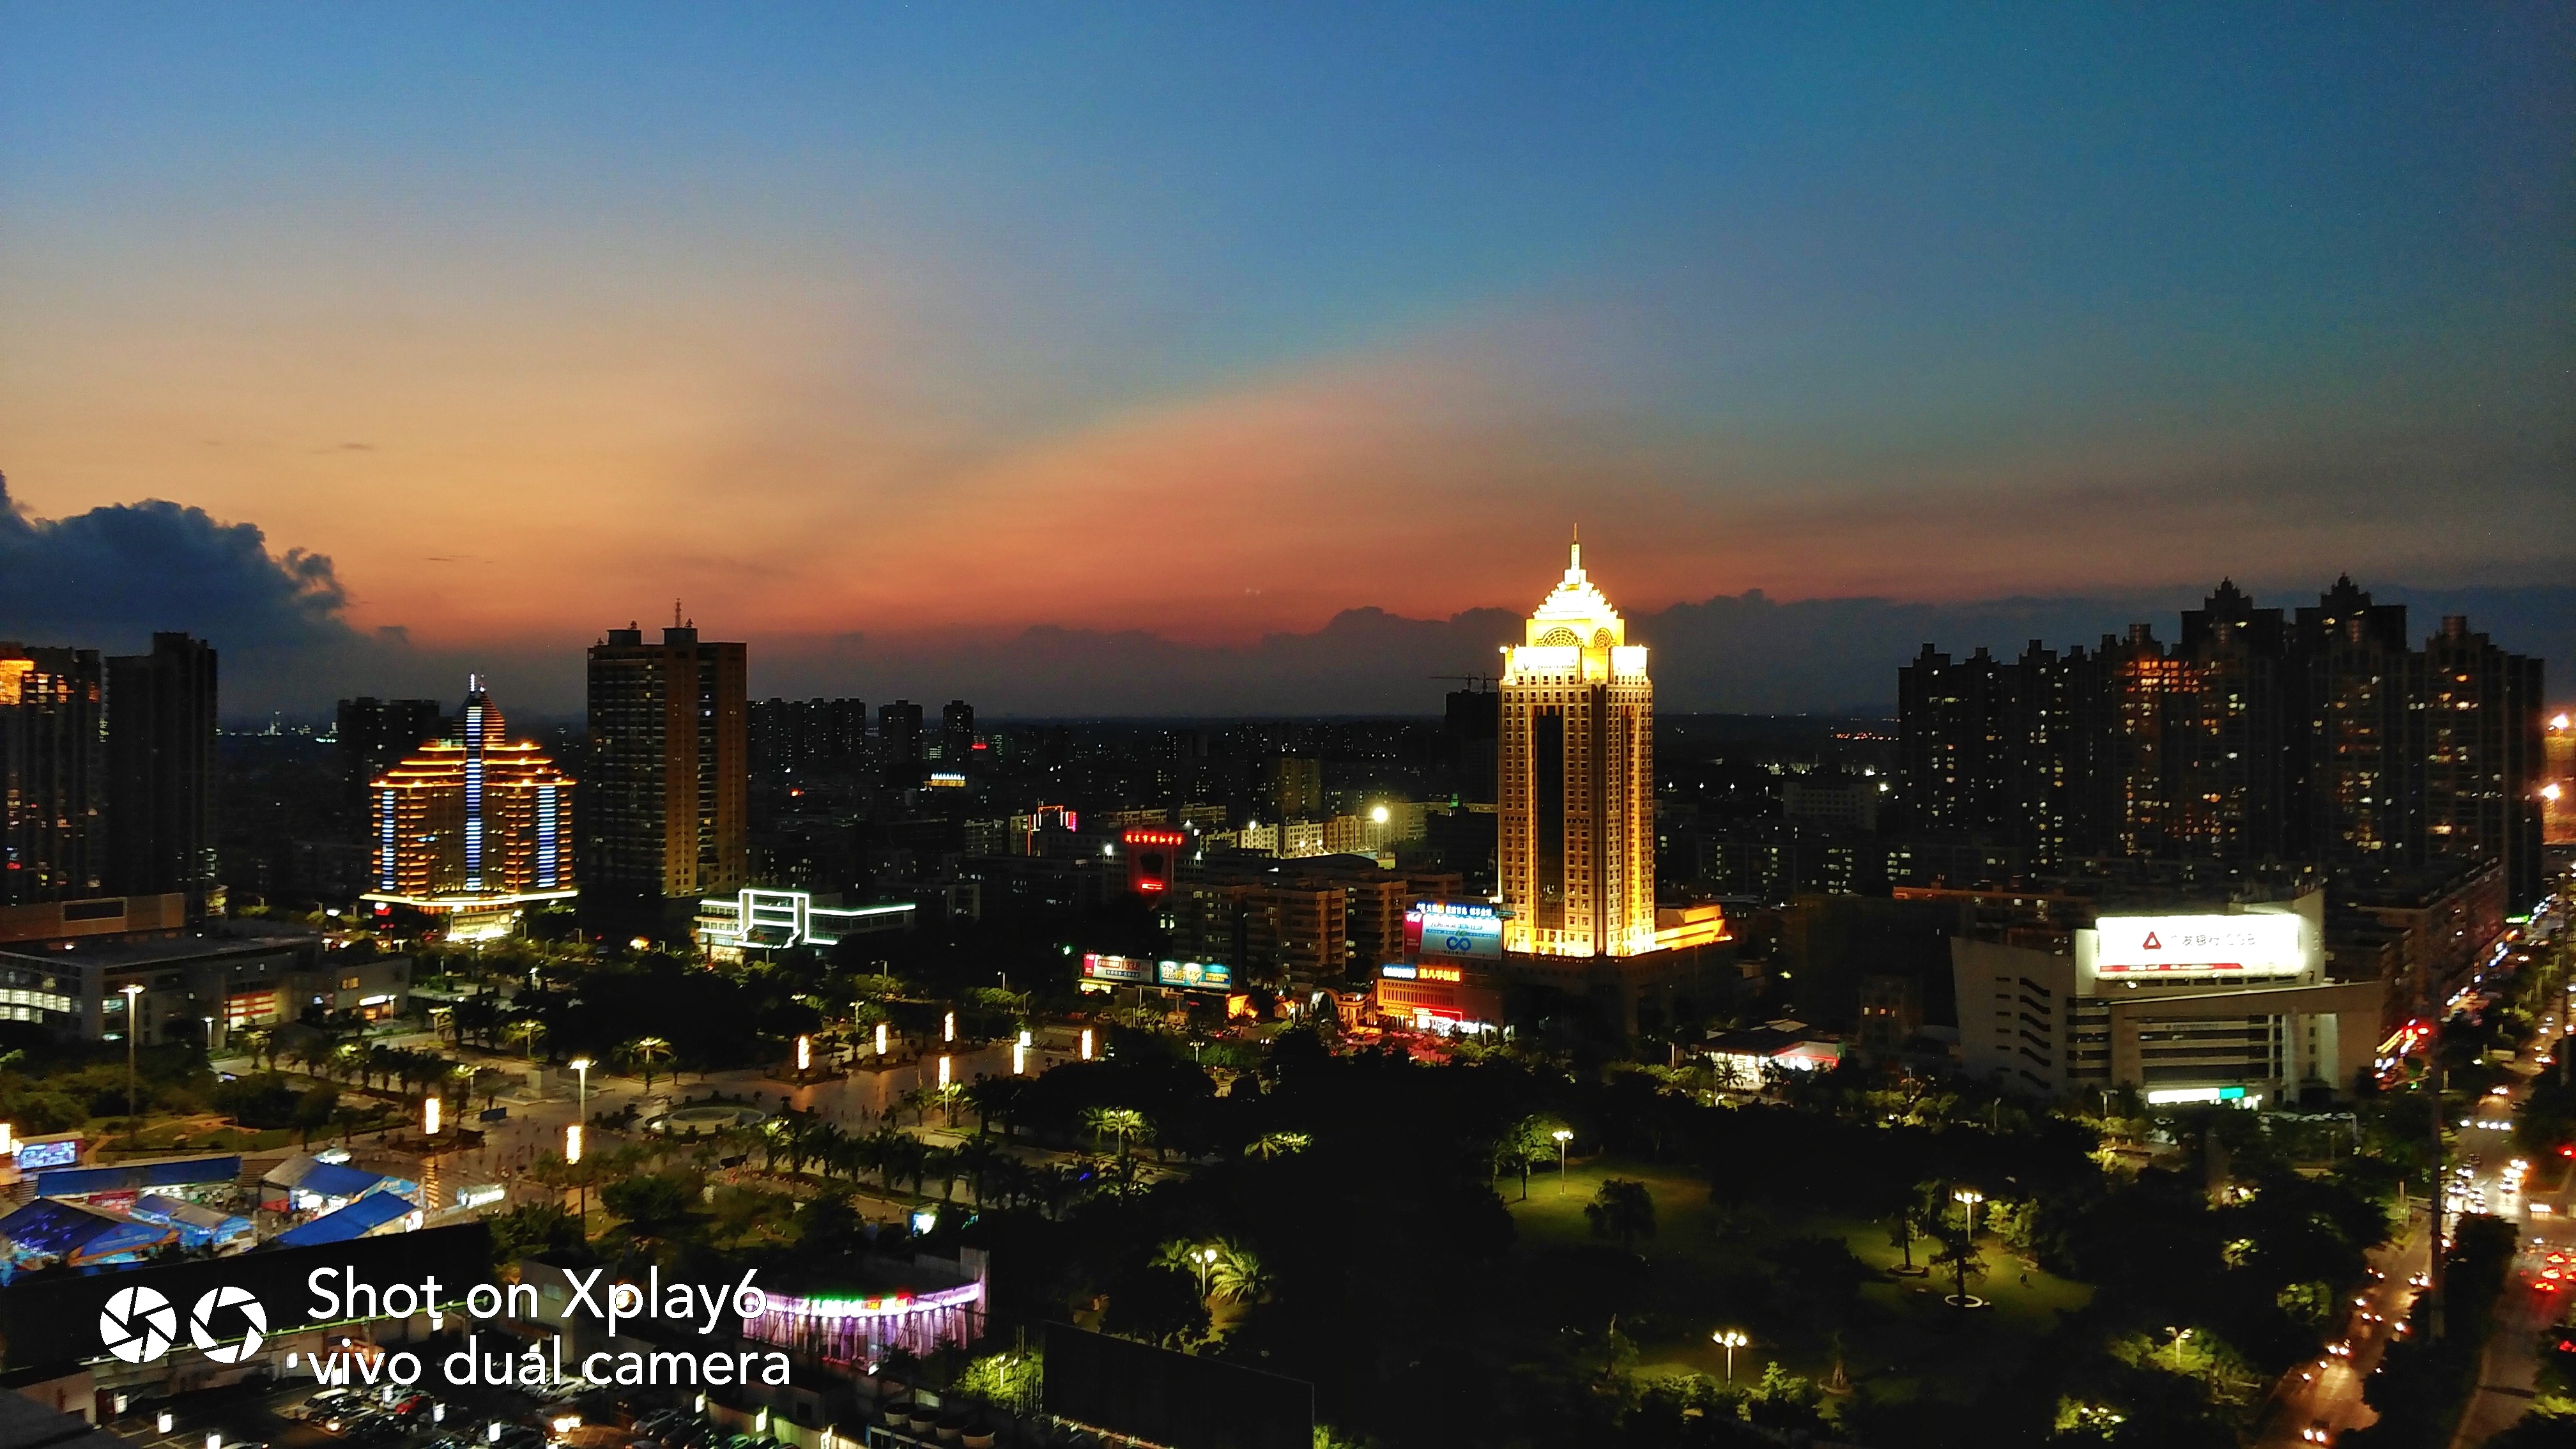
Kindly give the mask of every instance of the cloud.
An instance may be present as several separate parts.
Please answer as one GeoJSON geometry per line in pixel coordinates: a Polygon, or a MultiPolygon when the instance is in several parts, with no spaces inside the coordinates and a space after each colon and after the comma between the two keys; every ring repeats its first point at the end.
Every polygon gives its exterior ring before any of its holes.
{"type": "MultiPolygon", "coordinates": [[[[1098,631],[1049,626],[983,639],[954,635],[758,641],[752,647],[753,685],[757,694],[968,699],[988,716],[1073,717],[1434,713],[1456,677],[1494,674],[1498,647],[1519,637],[1519,616],[1506,609],[1486,609],[1421,620],[1363,607],[1342,612],[1319,631],[1271,634],[1247,645],[1196,644],[1141,630],[1098,631]]],[[[2077,596],[1918,604],[1867,597],[1782,601],[1752,590],[1630,615],[1630,639],[1650,645],[1659,707],[1666,712],[1819,713],[1892,709],[1897,668],[1928,642],[1961,656],[1982,646],[2013,655],[2034,638],[2061,650],[2146,621],[2168,642],[2178,634],[2177,611],[2198,605],[2205,590],[2170,588],[2077,596]]],[[[2506,649],[2576,659],[2576,587],[2543,586],[2468,590],[2378,589],[2379,600],[2410,604],[2412,633],[2429,634],[2441,613],[2466,613],[2506,649]]],[[[2257,594],[2262,604],[2292,607],[2313,599],[2314,586],[2257,594]]]]}
{"type": "Polygon", "coordinates": [[[414,653],[399,630],[362,633],[345,620],[348,595],[329,557],[295,548],[273,553],[262,530],[254,524],[220,522],[201,509],[161,500],[104,506],[53,521],[36,517],[10,497],[0,476],[0,636],[24,642],[94,647],[110,653],[142,652],[155,631],[184,631],[212,641],[221,655],[225,711],[328,707],[328,690],[349,679],[425,680],[441,671],[436,660],[414,653]]]}
{"type": "MultiPolygon", "coordinates": [[[[261,528],[162,500],[100,507],[57,520],[38,519],[10,500],[0,480],[0,638],[140,651],[154,630],[189,630],[223,651],[226,714],[238,718],[279,710],[314,717],[348,694],[453,696],[468,668],[494,675],[499,696],[520,715],[578,715],[586,634],[424,650],[397,624],[362,630],[348,620],[348,591],[330,558],[295,548],[274,552],[261,528]]],[[[970,700],[988,717],[1114,717],[1434,713],[1457,677],[1494,674],[1500,645],[1518,639],[1518,612],[1494,607],[1423,618],[1379,607],[1348,607],[1314,630],[1274,630],[1240,642],[1195,637],[1186,617],[1158,627],[893,628],[802,633],[749,630],[754,694],[970,700]]],[[[1893,702],[1895,670],[1926,641],[1959,655],[1981,646],[2012,654],[2033,638],[2061,648],[2147,621],[2168,641],[2206,589],[2169,586],[1955,602],[1911,602],[1868,596],[1784,600],[1757,589],[1630,611],[1631,639],[1649,645],[1662,710],[1783,713],[1885,710],[1893,702]]],[[[2411,632],[2429,634],[2441,614],[2464,613],[2509,649],[2576,661],[2576,586],[2419,589],[2380,583],[2378,598],[2412,606],[2411,632]]],[[[2307,603],[2327,579],[2245,581],[2265,606],[2307,603]]],[[[715,623],[711,637],[746,637],[715,623]]]]}

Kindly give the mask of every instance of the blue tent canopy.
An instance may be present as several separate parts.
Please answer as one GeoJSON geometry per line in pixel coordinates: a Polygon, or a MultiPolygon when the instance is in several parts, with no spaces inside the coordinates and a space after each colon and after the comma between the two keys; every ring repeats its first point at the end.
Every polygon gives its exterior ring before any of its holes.
{"type": "Polygon", "coordinates": [[[0,1236],[18,1255],[60,1257],[75,1263],[99,1261],[123,1253],[144,1251],[173,1240],[177,1233],[168,1227],[40,1198],[0,1219],[0,1236]]]}
{"type": "Polygon", "coordinates": [[[316,1162],[294,1186],[297,1190],[328,1198],[358,1198],[387,1181],[385,1177],[341,1164],[316,1162]]]}
{"type": "Polygon", "coordinates": [[[278,1235],[273,1241],[280,1247],[301,1247],[348,1241],[362,1236],[413,1211],[413,1203],[390,1193],[374,1193],[359,1198],[346,1206],[278,1235]]]}
{"type": "Polygon", "coordinates": [[[130,1215],[143,1221],[164,1224],[176,1229],[184,1246],[195,1247],[210,1243],[222,1243],[250,1232],[253,1226],[247,1219],[196,1204],[155,1195],[144,1195],[135,1203],[130,1215]]]}
{"type": "Polygon", "coordinates": [[[242,1159],[238,1154],[205,1156],[154,1162],[48,1170],[36,1174],[36,1196],[43,1197],[76,1196],[125,1191],[144,1192],[158,1187],[233,1183],[242,1173],[242,1159]]]}

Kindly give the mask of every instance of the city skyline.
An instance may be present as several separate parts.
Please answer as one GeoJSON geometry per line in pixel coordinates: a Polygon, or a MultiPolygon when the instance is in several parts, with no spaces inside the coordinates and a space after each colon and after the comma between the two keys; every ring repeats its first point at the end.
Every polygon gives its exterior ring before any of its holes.
{"type": "MultiPolygon", "coordinates": [[[[2534,618],[2563,617],[2572,564],[2566,237],[2576,206],[2550,143],[2573,114],[2559,14],[2253,16],[2189,7],[2129,19],[2032,11],[1941,24],[1900,15],[1523,17],[1106,18],[1081,38],[1046,20],[876,19],[790,11],[739,23],[647,10],[604,37],[573,18],[276,16],[256,37],[214,21],[133,32],[100,15],[15,13],[6,76],[0,423],[14,512],[0,524],[20,615],[72,614],[53,637],[191,626],[109,618],[125,604],[211,602],[347,663],[302,698],[243,679],[242,706],[302,709],[488,666],[535,708],[568,710],[573,672],[525,673],[670,600],[755,648],[758,692],[992,692],[915,672],[912,660],[989,657],[994,675],[1159,650],[1177,685],[1138,713],[1272,707],[1190,679],[1274,638],[1350,637],[1349,610],[1434,622],[1517,606],[1488,557],[1540,557],[1582,522],[1635,620],[1714,599],[1887,600],[1898,609],[1972,609],[2019,597],[2169,609],[2223,576],[2281,595],[2348,573],[2377,591],[2530,590],[2534,618]],[[81,529],[125,540],[119,599],[78,567],[81,529]]],[[[1741,709],[1884,704],[1886,689],[1820,683],[1793,698],[1700,700],[1741,709]]],[[[1342,708],[1390,708],[1384,687],[1343,684],[1342,708]]]]}

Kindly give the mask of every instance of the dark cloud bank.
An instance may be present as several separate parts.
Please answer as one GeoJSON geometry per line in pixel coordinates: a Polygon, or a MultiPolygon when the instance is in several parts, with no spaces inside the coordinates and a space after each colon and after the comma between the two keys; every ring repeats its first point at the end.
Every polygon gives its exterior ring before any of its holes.
{"type": "MultiPolygon", "coordinates": [[[[162,501],[98,508],[64,520],[37,520],[10,501],[0,481],[0,638],[138,651],[154,629],[188,629],[222,649],[227,714],[320,715],[335,697],[358,693],[460,695],[465,669],[493,672],[501,698],[522,712],[572,714],[581,708],[581,636],[541,652],[464,653],[416,648],[397,630],[361,632],[344,621],[345,594],[328,558],[296,550],[274,554],[256,525],[219,523],[200,510],[162,501]]],[[[1517,637],[1518,618],[1506,610],[1474,610],[1443,620],[1406,619],[1372,608],[1348,610],[1314,633],[1273,635],[1246,646],[1195,646],[1144,633],[1038,627],[1001,637],[752,638],[754,693],[971,700],[991,716],[1427,713],[1437,710],[1445,676],[1494,673],[1498,646],[1517,637]]],[[[1751,591],[1631,616],[1631,637],[1654,647],[1659,703],[1667,710],[1770,712],[1882,711],[1893,701],[1895,668],[1927,640],[1960,654],[1981,645],[2014,652],[2033,637],[2060,647],[2148,621],[2166,639],[2207,585],[2108,595],[1918,605],[1868,597],[1782,602],[1751,591]]],[[[2364,579],[2383,599],[2412,605],[2419,635],[2446,613],[2465,613],[2507,647],[2552,659],[2551,695],[2576,698],[2566,672],[2576,660],[2576,585],[2421,590],[2364,579]]],[[[2330,579],[2258,585],[2243,579],[2265,605],[2304,604],[2330,579]]]]}

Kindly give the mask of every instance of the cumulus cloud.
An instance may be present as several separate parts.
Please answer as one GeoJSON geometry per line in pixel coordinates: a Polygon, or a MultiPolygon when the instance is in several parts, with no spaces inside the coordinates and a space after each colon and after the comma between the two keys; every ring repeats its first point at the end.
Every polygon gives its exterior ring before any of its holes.
{"type": "Polygon", "coordinates": [[[162,500],[103,506],[61,519],[39,519],[10,496],[0,477],[0,639],[96,648],[113,653],[142,652],[155,631],[184,631],[213,642],[222,656],[226,713],[327,707],[330,690],[346,679],[416,680],[436,674],[436,662],[413,653],[398,630],[362,632],[346,622],[347,593],[329,557],[295,548],[273,553],[261,527],[220,521],[200,509],[162,500]]]}

